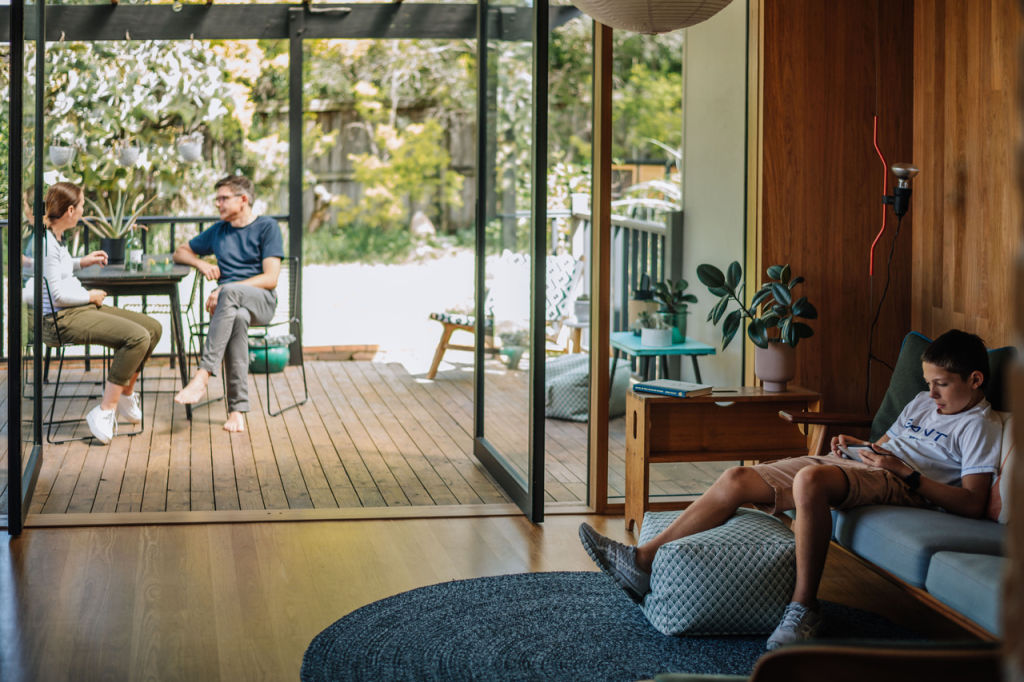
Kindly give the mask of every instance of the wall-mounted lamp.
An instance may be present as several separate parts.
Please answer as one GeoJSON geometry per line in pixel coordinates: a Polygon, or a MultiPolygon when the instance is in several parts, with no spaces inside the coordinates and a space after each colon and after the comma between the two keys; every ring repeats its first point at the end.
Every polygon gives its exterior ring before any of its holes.
{"type": "Polygon", "coordinates": [[[893,194],[883,196],[882,200],[884,204],[892,205],[894,213],[898,218],[902,218],[909,209],[909,204],[912,191],[911,186],[911,181],[919,172],[919,168],[910,163],[895,163],[890,167],[897,179],[893,194]]]}

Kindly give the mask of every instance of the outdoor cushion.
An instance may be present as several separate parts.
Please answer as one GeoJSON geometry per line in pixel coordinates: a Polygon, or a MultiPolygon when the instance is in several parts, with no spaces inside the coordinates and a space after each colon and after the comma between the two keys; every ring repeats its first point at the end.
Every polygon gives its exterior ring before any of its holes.
{"type": "MultiPolygon", "coordinates": [[[[590,356],[586,354],[571,354],[547,359],[545,371],[545,417],[584,422],[589,419],[589,384],[590,356]]],[[[629,383],[630,370],[627,364],[619,363],[616,369],[615,376],[611,378],[611,393],[609,401],[609,417],[614,418],[625,414],[625,398],[629,383]]]]}
{"type": "Polygon", "coordinates": [[[833,513],[836,517],[834,538],[841,544],[865,559],[892,573],[906,582],[917,587],[924,587],[930,560],[937,551],[951,551],[996,555],[1003,553],[1004,526],[988,519],[971,519],[931,509],[882,505],[872,505],[833,513]]]}
{"type": "MultiPolygon", "coordinates": [[[[767,634],[774,630],[791,598],[795,584],[795,542],[792,532],[776,518],[758,511],[739,508],[738,513],[721,526],[662,545],[655,556],[651,579],[651,591],[644,600],[642,610],[653,626],[666,635],[712,635],[767,634]]],[[[648,541],[669,525],[681,512],[646,512],[641,529],[640,543],[648,541]]]]}
{"type": "Polygon", "coordinates": [[[942,551],[935,554],[930,562],[925,585],[929,593],[947,605],[966,616],[993,634],[1001,635],[1000,605],[1002,594],[1002,579],[1009,562],[1005,557],[989,555],[942,551]]]}

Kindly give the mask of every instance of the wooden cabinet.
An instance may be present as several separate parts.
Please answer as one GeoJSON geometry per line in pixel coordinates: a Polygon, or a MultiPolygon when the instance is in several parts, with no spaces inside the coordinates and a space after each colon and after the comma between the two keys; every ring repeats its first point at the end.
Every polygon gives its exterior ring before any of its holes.
{"type": "Polygon", "coordinates": [[[799,427],[780,418],[779,412],[821,411],[821,395],[792,385],[786,392],[770,393],[758,387],[722,388],[709,395],[683,399],[628,392],[626,410],[626,464],[625,523],[628,531],[636,521],[638,531],[645,511],[651,508],[686,506],[677,503],[658,505],[649,503],[649,468],[652,463],[744,460],[763,461],[808,454],[812,436],[801,431],[799,427]]]}

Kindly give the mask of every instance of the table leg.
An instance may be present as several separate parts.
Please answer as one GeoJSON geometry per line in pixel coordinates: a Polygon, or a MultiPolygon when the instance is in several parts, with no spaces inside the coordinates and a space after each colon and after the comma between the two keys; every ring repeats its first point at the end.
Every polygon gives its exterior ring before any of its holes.
{"type": "Polygon", "coordinates": [[[609,395],[611,395],[611,390],[614,382],[619,355],[619,351],[617,349],[613,349],[611,371],[609,382],[609,395]]]}
{"type": "MultiPolygon", "coordinates": [[[[176,346],[179,371],[183,387],[187,384],[189,380],[187,367],[184,355],[184,345],[183,332],[181,319],[180,298],[176,282],[171,287],[170,295],[171,301],[171,308],[172,344],[176,346]]],[[[186,405],[186,416],[190,421],[192,418],[192,414],[191,405],[186,405]]]]}
{"type": "Polygon", "coordinates": [[[694,355],[690,357],[691,359],[696,381],[696,383],[702,383],[702,381],[698,363],[698,356],[694,355]]]}
{"type": "Polygon", "coordinates": [[[661,355],[660,359],[662,370],[662,378],[666,379],[670,378],[669,375],[668,355],[661,355]]]}

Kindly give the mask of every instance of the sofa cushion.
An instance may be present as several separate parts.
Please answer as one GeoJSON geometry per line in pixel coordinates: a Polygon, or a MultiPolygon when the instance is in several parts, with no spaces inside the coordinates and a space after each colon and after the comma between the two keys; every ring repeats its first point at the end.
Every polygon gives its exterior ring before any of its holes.
{"type": "Polygon", "coordinates": [[[986,519],[970,519],[936,510],[884,505],[874,505],[836,512],[834,537],[842,545],[858,555],[917,587],[924,587],[930,560],[937,551],[951,551],[995,555],[1002,554],[1005,526],[986,519]]]}
{"type": "Polygon", "coordinates": [[[1010,508],[1009,499],[1015,455],[1015,449],[1012,431],[1012,419],[1009,413],[999,413],[1003,421],[1002,443],[999,470],[992,484],[986,515],[991,519],[1004,524],[1008,521],[1010,508]]]}
{"type": "MultiPolygon", "coordinates": [[[[736,515],[718,527],[667,543],[659,548],[654,560],[651,578],[651,591],[644,600],[642,610],[653,626],[666,635],[686,634],[693,635],[767,634],[775,628],[792,596],[795,583],[795,543],[792,532],[776,519],[759,511],[740,509],[736,515]]],[[[640,542],[647,542],[670,524],[681,512],[648,512],[641,527],[640,542]]]]}
{"type": "Polygon", "coordinates": [[[929,565],[925,586],[928,592],[939,600],[972,620],[993,634],[1001,635],[1000,606],[1003,574],[1008,564],[1008,558],[990,555],[942,551],[935,553],[929,565]]]}

